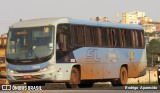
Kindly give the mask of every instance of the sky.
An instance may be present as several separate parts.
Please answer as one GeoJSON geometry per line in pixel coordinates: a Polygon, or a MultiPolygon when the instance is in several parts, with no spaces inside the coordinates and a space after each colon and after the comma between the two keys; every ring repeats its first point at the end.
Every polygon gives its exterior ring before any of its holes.
{"type": "Polygon", "coordinates": [[[0,0],[0,35],[7,32],[10,25],[14,23],[19,21],[20,19],[24,20],[40,18],[57,17],[68,17],[80,19],[84,19],[88,20],[93,17],[99,16],[103,16],[108,17],[110,21],[116,21],[116,18],[117,12],[119,17],[118,19],[121,20],[121,16],[123,12],[127,12],[136,11],[145,12],[146,16],[147,16],[154,20],[160,20],[160,11],[159,13],[160,5],[160,0],[0,0]]]}

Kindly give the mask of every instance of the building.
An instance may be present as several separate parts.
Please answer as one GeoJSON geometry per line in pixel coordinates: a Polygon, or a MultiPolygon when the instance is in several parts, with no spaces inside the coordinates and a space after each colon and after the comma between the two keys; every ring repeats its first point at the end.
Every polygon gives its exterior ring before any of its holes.
{"type": "Polygon", "coordinates": [[[141,26],[142,25],[153,21],[151,20],[153,19],[148,18],[150,17],[145,16],[143,17],[141,17],[139,18],[141,26]]]}
{"type": "Polygon", "coordinates": [[[140,22],[139,18],[144,17],[145,16],[145,12],[140,12],[134,11],[132,12],[128,12],[122,13],[122,21],[120,21],[124,24],[139,24],[140,22]]]}
{"type": "Polygon", "coordinates": [[[90,20],[95,21],[108,22],[109,22],[108,18],[107,17],[99,16],[98,17],[90,18],[90,20]]]}
{"type": "Polygon", "coordinates": [[[160,23],[158,24],[156,24],[156,31],[159,32],[160,32],[160,23]]]}
{"type": "Polygon", "coordinates": [[[156,32],[156,25],[155,25],[151,23],[147,23],[142,25],[144,27],[144,31],[150,33],[154,32],[155,30],[156,32]]]}
{"type": "Polygon", "coordinates": [[[156,26],[156,31],[160,33],[160,22],[149,22],[156,26]]]}
{"type": "Polygon", "coordinates": [[[160,30],[160,22],[146,22],[141,25],[144,27],[144,31],[147,32],[151,33],[156,31],[158,36],[159,36],[160,30]]]}

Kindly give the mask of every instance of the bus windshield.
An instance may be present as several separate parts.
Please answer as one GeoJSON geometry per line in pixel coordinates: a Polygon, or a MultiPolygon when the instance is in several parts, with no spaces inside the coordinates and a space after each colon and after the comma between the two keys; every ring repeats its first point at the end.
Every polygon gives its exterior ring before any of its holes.
{"type": "Polygon", "coordinates": [[[32,64],[34,59],[35,61],[33,62],[40,62],[40,60],[48,60],[49,56],[53,53],[53,37],[54,27],[52,26],[42,26],[44,27],[40,27],[24,28],[11,28],[8,33],[7,45],[6,50],[6,58],[9,63],[28,63],[32,62],[32,64]]]}

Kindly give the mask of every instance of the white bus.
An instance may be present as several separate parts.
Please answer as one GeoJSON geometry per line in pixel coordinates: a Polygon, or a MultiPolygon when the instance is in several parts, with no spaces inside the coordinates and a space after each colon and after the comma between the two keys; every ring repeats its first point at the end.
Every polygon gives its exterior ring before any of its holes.
{"type": "Polygon", "coordinates": [[[6,53],[7,69],[8,78],[10,83],[23,83],[23,82],[35,84],[43,83],[48,82],[60,82],[66,83],[67,88],[84,87],[92,87],[95,82],[102,82],[111,81],[112,85],[123,85],[127,84],[128,78],[139,77],[145,75],[147,63],[146,58],[146,53],[144,37],[144,32],[142,27],[138,25],[127,25],[115,23],[105,22],[100,22],[85,20],[81,20],[69,18],[45,18],[43,19],[38,19],[22,21],[14,24],[10,26],[8,33],[6,53]]]}

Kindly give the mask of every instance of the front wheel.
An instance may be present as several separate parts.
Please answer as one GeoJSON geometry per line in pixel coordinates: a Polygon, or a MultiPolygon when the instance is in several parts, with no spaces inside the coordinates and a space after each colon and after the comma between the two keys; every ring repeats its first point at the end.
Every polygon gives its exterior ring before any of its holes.
{"type": "Polygon", "coordinates": [[[70,81],[66,83],[66,87],[69,88],[76,88],[80,82],[80,74],[78,69],[74,67],[73,67],[71,71],[70,81]]]}

